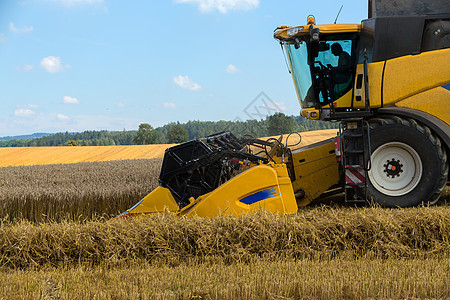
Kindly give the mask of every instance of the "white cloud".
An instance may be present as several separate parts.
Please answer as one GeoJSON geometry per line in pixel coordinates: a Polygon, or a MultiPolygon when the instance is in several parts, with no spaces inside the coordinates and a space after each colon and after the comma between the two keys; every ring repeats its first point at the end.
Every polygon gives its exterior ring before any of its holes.
{"type": "Polygon", "coordinates": [[[78,104],[80,103],[78,99],[73,97],[68,96],[64,96],[63,98],[63,102],[66,104],[78,104]]]}
{"type": "Polygon", "coordinates": [[[202,87],[191,79],[189,76],[184,76],[181,75],[174,77],[173,80],[177,85],[183,88],[188,89],[193,91],[200,90],[202,87]]]}
{"type": "Polygon", "coordinates": [[[57,115],[58,120],[62,121],[66,121],[70,119],[69,117],[60,113],[58,114],[57,115]]]}
{"type": "Polygon", "coordinates": [[[226,72],[230,73],[231,74],[237,73],[242,71],[237,67],[232,64],[229,64],[226,69],[226,72]]]}
{"type": "Polygon", "coordinates": [[[5,42],[6,40],[6,38],[4,34],[0,33],[0,42],[5,42]]]}
{"type": "Polygon", "coordinates": [[[163,105],[163,107],[170,109],[176,109],[177,107],[178,106],[174,103],[170,102],[164,102],[163,105]]]}
{"type": "Polygon", "coordinates": [[[233,10],[238,11],[246,11],[258,8],[261,0],[175,0],[176,3],[185,3],[190,4],[197,5],[199,9],[202,13],[207,13],[216,10],[223,14],[233,10]]]}
{"type": "Polygon", "coordinates": [[[63,65],[61,60],[60,57],[50,56],[43,58],[40,63],[40,67],[42,68],[46,71],[50,73],[55,73],[63,71],[64,69],[71,68],[71,66],[69,65],[63,65]]]}
{"type": "Polygon", "coordinates": [[[20,66],[17,67],[17,71],[22,72],[31,72],[29,71],[33,70],[33,66],[28,64],[24,64],[26,65],[20,66]]]}
{"type": "Polygon", "coordinates": [[[14,111],[14,115],[18,117],[29,117],[35,115],[36,113],[32,110],[28,108],[19,108],[14,111]]]}
{"type": "Polygon", "coordinates": [[[60,4],[66,7],[71,7],[75,6],[86,5],[103,4],[104,2],[104,0],[47,0],[47,1],[55,3],[60,4]]]}
{"type": "Polygon", "coordinates": [[[18,34],[27,33],[34,31],[34,30],[33,26],[28,26],[21,28],[16,28],[13,22],[11,22],[10,21],[9,26],[10,31],[11,31],[18,34]]]}
{"type": "Polygon", "coordinates": [[[126,106],[126,104],[122,102],[118,102],[117,105],[117,107],[121,107],[122,108],[126,106]]]}

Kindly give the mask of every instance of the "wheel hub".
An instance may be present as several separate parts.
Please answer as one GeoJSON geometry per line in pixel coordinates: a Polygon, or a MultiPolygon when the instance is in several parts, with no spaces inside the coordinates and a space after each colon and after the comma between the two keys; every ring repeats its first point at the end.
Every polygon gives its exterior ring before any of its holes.
{"type": "Polygon", "coordinates": [[[391,158],[393,159],[389,161],[388,159],[386,162],[387,163],[383,165],[385,168],[384,172],[385,172],[387,177],[391,176],[392,178],[399,177],[400,177],[401,173],[403,173],[402,166],[403,168],[403,164],[401,164],[399,159],[397,160],[394,159],[396,158],[391,158]]]}

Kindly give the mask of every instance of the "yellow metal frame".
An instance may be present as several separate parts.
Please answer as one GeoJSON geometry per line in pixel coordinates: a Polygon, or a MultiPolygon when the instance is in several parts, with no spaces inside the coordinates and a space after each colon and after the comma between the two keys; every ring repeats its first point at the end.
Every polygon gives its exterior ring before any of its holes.
{"type": "Polygon", "coordinates": [[[362,27],[360,24],[329,24],[313,25],[308,25],[304,25],[292,27],[291,26],[278,30],[274,34],[274,38],[281,40],[286,40],[293,39],[297,37],[310,36],[310,26],[314,28],[319,28],[321,34],[346,33],[356,32],[360,32],[362,27]],[[288,31],[295,28],[299,29],[297,33],[293,35],[288,35],[288,31]]]}

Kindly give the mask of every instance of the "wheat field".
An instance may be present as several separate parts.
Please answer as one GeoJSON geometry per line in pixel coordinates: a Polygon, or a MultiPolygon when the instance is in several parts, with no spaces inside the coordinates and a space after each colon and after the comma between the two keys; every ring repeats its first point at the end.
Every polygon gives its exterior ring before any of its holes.
{"type": "Polygon", "coordinates": [[[87,146],[71,147],[67,146],[61,147],[20,147],[0,148],[0,167],[15,166],[44,165],[51,164],[67,164],[83,162],[90,162],[143,159],[162,158],[165,150],[172,144],[158,144],[156,145],[144,145],[122,146],[87,146]]]}
{"type": "MultiPolygon", "coordinates": [[[[178,218],[168,213],[139,220],[124,220],[113,218],[134,204],[157,186],[162,159],[125,159],[125,155],[115,161],[77,162],[73,155],[71,164],[45,164],[31,155],[26,162],[37,165],[0,167],[0,299],[450,299],[450,207],[447,203],[450,198],[450,193],[447,189],[439,206],[402,209],[385,209],[377,207],[354,207],[344,203],[339,196],[299,211],[296,215],[280,216],[264,212],[236,217],[224,216],[212,219],[190,218],[178,218]]],[[[318,137],[303,135],[302,145],[331,137],[336,132],[333,130],[318,137]]],[[[109,160],[106,150],[92,159],[109,160]]],[[[62,147],[76,150],[90,147],[62,147]]],[[[19,159],[16,164],[27,164],[19,159]]],[[[294,136],[288,143],[295,143],[294,136]]]]}
{"type": "Polygon", "coordinates": [[[100,162],[89,162],[70,164],[46,165],[7,167],[0,168],[0,215],[2,219],[7,220],[23,219],[35,222],[70,220],[84,219],[88,220],[100,217],[113,217],[129,208],[158,186],[158,180],[162,159],[141,159],[100,162]]]}
{"type": "MultiPolygon", "coordinates": [[[[22,147],[0,148],[0,167],[15,166],[43,165],[50,164],[66,164],[84,162],[90,162],[145,159],[162,158],[165,150],[174,144],[158,144],[156,145],[109,146],[51,147],[22,147]]],[[[337,129],[324,130],[305,132],[301,133],[302,139],[298,147],[307,145],[312,143],[330,138],[336,135],[337,129]]],[[[295,144],[300,141],[298,135],[294,134],[289,139],[288,144],[295,144]]],[[[284,135],[284,142],[286,141],[287,135],[284,135]]]]}

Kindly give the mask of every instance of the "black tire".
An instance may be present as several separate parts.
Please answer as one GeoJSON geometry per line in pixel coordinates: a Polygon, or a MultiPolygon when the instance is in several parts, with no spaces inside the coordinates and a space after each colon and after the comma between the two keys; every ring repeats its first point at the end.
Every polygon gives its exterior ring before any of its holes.
{"type": "Polygon", "coordinates": [[[437,202],[446,185],[448,176],[448,168],[447,155],[439,139],[428,127],[421,124],[412,119],[401,118],[396,116],[383,116],[369,120],[372,157],[372,164],[368,178],[368,199],[386,207],[408,207],[422,205],[431,205],[437,202]],[[402,159],[410,166],[403,166],[400,154],[398,159],[390,158],[390,152],[395,153],[398,148],[400,153],[410,153],[411,157],[417,159],[412,163],[407,159],[402,159]],[[404,185],[403,189],[396,190],[405,183],[409,181],[409,185],[404,185]],[[396,180],[405,180],[400,185],[396,180]],[[416,175],[410,176],[411,172],[416,175]],[[411,171],[412,167],[416,171],[411,171]]]}

